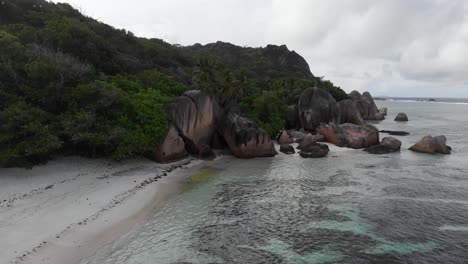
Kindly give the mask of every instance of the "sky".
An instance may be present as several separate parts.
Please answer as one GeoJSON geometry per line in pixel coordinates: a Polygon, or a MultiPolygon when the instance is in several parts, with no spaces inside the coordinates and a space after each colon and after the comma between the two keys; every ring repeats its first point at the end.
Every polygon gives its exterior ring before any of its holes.
{"type": "Polygon", "coordinates": [[[125,28],[138,36],[160,38],[174,44],[189,45],[196,43],[204,44],[220,40],[243,46],[287,45],[290,50],[294,50],[305,58],[314,76],[323,76],[348,92],[354,90],[371,92],[374,96],[457,97],[468,98],[468,0],[255,0],[60,0],[69,3],[87,15],[118,28],[125,28]]]}

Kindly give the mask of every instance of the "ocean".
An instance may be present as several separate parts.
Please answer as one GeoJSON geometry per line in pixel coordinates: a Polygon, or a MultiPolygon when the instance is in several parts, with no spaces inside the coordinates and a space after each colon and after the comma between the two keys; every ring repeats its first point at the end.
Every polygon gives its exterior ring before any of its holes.
{"type": "Polygon", "coordinates": [[[206,168],[187,181],[162,207],[153,211],[146,221],[134,227],[130,233],[99,251],[96,255],[83,259],[82,263],[144,264],[187,263],[304,263],[312,264],[337,263],[468,263],[468,255],[468,108],[467,104],[387,100],[376,102],[379,107],[388,107],[388,119],[373,124],[382,130],[401,130],[410,132],[409,136],[395,136],[402,141],[402,152],[383,155],[372,155],[360,150],[332,147],[328,156],[321,159],[304,159],[297,154],[290,156],[282,154],[275,157],[243,160],[224,157],[208,163],[206,168]],[[427,134],[446,136],[453,151],[451,155],[433,155],[410,152],[408,148],[427,134]],[[407,112],[410,121],[405,124],[392,121],[398,112],[407,112]]]}

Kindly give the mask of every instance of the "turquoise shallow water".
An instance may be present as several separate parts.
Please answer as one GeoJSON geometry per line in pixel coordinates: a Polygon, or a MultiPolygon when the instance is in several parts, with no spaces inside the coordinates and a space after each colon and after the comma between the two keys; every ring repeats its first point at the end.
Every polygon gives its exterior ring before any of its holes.
{"type": "Polygon", "coordinates": [[[378,106],[388,106],[389,112],[387,120],[375,124],[379,129],[408,131],[412,135],[398,138],[404,143],[401,153],[374,156],[359,150],[332,148],[328,157],[321,159],[303,159],[297,155],[248,160],[227,159],[209,165],[222,170],[209,170],[210,176],[198,175],[195,180],[189,182],[162,207],[129,234],[87,259],[83,263],[136,263],[140,264],[163,263],[301,263],[468,263],[468,255],[468,105],[433,103],[378,102],[378,106]],[[406,149],[426,134],[446,135],[454,151],[448,156],[413,153],[406,149]],[[395,123],[392,118],[400,111],[406,112],[411,120],[407,123],[395,123]]]}

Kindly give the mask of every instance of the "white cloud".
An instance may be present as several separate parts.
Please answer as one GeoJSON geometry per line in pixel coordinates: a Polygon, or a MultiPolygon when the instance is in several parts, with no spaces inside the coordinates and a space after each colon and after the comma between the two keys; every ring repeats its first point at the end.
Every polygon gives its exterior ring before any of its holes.
{"type": "Polygon", "coordinates": [[[468,1],[460,0],[329,0],[248,0],[137,0],[129,1],[107,0],[67,0],[80,8],[87,14],[116,27],[129,29],[139,36],[162,38],[172,43],[187,45],[195,43],[207,43],[219,40],[228,41],[241,46],[264,46],[268,44],[285,44],[306,58],[313,73],[318,76],[324,76],[347,91],[356,90],[369,90],[375,95],[414,96],[468,96],[468,1]]]}

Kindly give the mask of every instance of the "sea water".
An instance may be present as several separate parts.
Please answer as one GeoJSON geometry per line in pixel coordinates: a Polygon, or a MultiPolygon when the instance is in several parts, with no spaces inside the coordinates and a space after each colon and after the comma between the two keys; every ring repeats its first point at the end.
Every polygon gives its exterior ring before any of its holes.
{"type": "Polygon", "coordinates": [[[320,159],[304,159],[297,154],[289,156],[282,154],[275,157],[244,160],[225,158],[212,163],[190,179],[160,208],[151,213],[150,217],[126,236],[87,259],[83,263],[143,264],[186,263],[286,263],[290,264],[357,263],[468,263],[468,105],[421,102],[399,102],[377,101],[378,107],[388,107],[387,120],[373,124],[382,130],[401,130],[409,132],[409,136],[394,136],[402,141],[402,152],[383,155],[372,155],[362,151],[332,147],[328,156],[320,159]],[[424,135],[446,135],[453,150],[452,155],[432,155],[411,152],[407,149],[424,135]],[[407,112],[410,121],[401,123],[392,121],[398,112],[407,112]]]}

